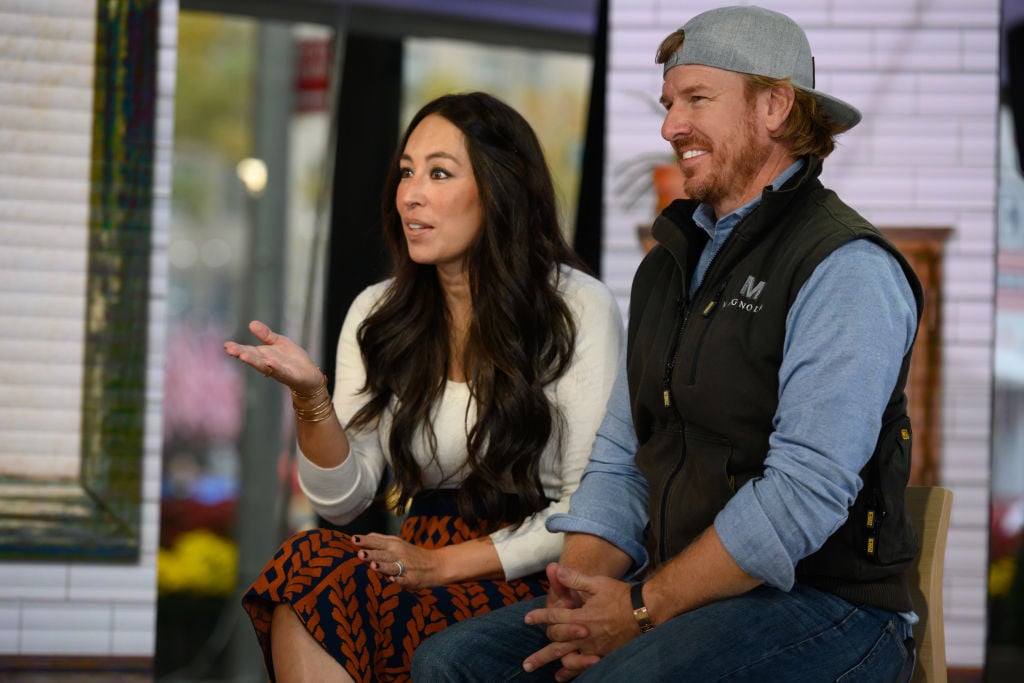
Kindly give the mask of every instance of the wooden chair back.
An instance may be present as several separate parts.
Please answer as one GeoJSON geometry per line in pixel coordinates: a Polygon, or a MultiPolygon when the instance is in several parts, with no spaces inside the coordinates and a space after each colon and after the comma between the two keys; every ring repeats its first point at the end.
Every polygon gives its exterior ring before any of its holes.
{"type": "Polygon", "coordinates": [[[908,572],[915,610],[920,620],[913,628],[917,652],[917,659],[912,682],[945,683],[947,679],[943,617],[943,574],[946,544],[950,520],[953,494],[949,489],[937,486],[909,486],[906,491],[905,501],[908,514],[921,542],[921,551],[917,561],[908,572]]]}

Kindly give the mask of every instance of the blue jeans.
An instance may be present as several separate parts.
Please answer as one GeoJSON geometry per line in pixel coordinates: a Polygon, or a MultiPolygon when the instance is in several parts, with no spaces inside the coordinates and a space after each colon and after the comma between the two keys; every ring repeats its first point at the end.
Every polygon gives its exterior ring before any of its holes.
{"type": "MultiPolygon", "coordinates": [[[[858,607],[833,595],[798,584],[788,593],[764,586],[737,597],[712,604],[677,617],[630,641],[576,678],[581,683],[631,681],[783,681],[793,683],[828,681],[904,682],[910,679],[915,657],[911,642],[912,626],[895,613],[871,607],[858,607]]],[[[522,660],[548,643],[543,627],[525,625],[522,618],[530,610],[544,606],[544,598],[521,603],[456,624],[424,641],[416,650],[412,667],[412,680],[418,683],[488,681],[552,681],[558,663],[529,674],[522,670],[522,660]]]]}

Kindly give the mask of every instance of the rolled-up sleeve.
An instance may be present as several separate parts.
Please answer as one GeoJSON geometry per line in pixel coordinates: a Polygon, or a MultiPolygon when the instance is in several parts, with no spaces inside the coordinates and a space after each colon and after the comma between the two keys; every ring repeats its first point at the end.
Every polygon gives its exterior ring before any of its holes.
{"type": "Polygon", "coordinates": [[[599,537],[611,543],[630,556],[633,562],[632,574],[641,571],[648,564],[648,556],[643,544],[643,540],[648,518],[648,486],[646,480],[634,464],[637,442],[629,409],[629,398],[625,367],[625,351],[619,359],[616,377],[603,419],[596,435],[588,464],[582,476],[579,487],[572,496],[568,513],[554,514],[547,520],[547,529],[552,532],[585,533],[599,537]]]}
{"type": "Polygon", "coordinates": [[[796,562],[817,550],[843,523],[862,484],[859,473],[874,451],[884,411],[899,374],[903,358],[913,342],[917,324],[917,307],[906,277],[896,259],[879,245],[864,239],[845,244],[822,262],[801,289],[789,313],[783,360],[779,371],[780,393],[763,477],[747,482],[720,512],[713,525],[726,550],[747,573],[785,591],[794,584],[796,562]]]}

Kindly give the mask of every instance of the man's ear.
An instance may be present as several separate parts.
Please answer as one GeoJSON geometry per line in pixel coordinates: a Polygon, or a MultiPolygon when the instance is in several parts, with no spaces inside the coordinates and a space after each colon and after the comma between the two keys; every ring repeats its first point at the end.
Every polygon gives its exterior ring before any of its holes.
{"type": "Polygon", "coordinates": [[[791,111],[795,98],[795,91],[791,85],[779,85],[769,89],[768,93],[766,117],[765,123],[769,132],[773,137],[781,133],[791,111]]]}

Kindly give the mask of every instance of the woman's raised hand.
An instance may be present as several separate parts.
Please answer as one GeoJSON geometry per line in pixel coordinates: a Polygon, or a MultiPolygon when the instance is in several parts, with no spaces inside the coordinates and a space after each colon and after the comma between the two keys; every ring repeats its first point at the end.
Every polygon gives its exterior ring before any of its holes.
{"type": "Polygon", "coordinates": [[[231,356],[235,357],[267,377],[271,377],[296,392],[302,394],[314,392],[323,383],[323,372],[313,363],[306,351],[283,335],[276,333],[261,321],[252,321],[249,325],[250,330],[261,344],[255,345],[246,345],[227,340],[224,344],[225,351],[231,356]]]}

